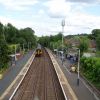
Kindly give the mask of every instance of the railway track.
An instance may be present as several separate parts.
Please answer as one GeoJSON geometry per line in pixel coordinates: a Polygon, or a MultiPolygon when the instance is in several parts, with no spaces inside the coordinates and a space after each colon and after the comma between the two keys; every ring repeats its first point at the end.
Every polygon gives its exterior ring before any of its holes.
{"type": "Polygon", "coordinates": [[[53,65],[49,56],[45,50],[43,50],[43,55],[40,57],[35,57],[35,58],[31,66],[24,79],[12,98],[12,100],[65,100],[60,84],[54,69],[53,65]]]}

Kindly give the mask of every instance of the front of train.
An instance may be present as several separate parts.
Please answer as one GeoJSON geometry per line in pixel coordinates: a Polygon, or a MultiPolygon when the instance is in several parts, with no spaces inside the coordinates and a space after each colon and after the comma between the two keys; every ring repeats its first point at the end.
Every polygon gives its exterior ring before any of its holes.
{"type": "Polygon", "coordinates": [[[40,44],[38,44],[36,51],[36,55],[35,53],[36,57],[40,57],[42,54],[42,48],[40,44]]]}

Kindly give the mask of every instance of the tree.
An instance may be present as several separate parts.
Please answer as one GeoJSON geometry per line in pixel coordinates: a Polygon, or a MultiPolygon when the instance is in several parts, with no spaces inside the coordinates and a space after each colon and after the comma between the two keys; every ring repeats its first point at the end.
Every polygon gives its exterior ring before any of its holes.
{"type": "Polygon", "coordinates": [[[16,43],[18,32],[19,32],[17,28],[15,28],[12,24],[8,23],[5,27],[5,32],[4,30],[5,33],[6,41],[11,44],[12,43],[16,43]]]}
{"type": "MultiPolygon", "coordinates": [[[[9,49],[7,45],[7,44],[3,38],[1,38],[0,39],[0,69],[5,68],[8,66],[9,58],[9,49]]],[[[1,37],[1,34],[0,36],[1,37]]]]}
{"type": "Polygon", "coordinates": [[[26,47],[27,48],[28,48],[28,44],[30,45],[31,43],[31,47],[36,45],[36,36],[34,35],[35,31],[28,27],[20,30],[16,28],[16,27],[9,23],[6,25],[4,26],[1,22],[0,25],[0,68],[4,68],[8,66],[7,65],[9,61],[9,52],[10,54],[12,50],[13,52],[13,49],[11,50],[12,49],[7,46],[12,45],[17,46],[18,49],[16,50],[19,51],[19,46],[21,46],[19,45],[24,46],[20,44],[24,44],[26,47]]]}
{"type": "Polygon", "coordinates": [[[100,50],[100,33],[96,38],[96,42],[98,50],[100,50]]]}
{"type": "Polygon", "coordinates": [[[0,21],[0,35],[2,35],[3,31],[3,25],[0,21]]]}
{"type": "Polygon", "coordinates": [[[93,29],[91,33],[93,33],[87,36],[91,39],[94,39],[95,40],[98,36],[100,33],[100,29],[93,29]]]}
{"type": "Polygon", "coordinates": [[[82,57],[81,60],[81,67],[82,65],[81,69],[85,76],[93,82],[95,82],[100,83],[100,58],[96,58],[94,57],[90,58],[92,57],[88,58],[82,57]]]}
{"type": "Polygon", "coordinates": [[[38,42],[42,45],[46,47],[48,47],[52,49],[55,47],[56,48],[57,48],[62,45],[60,45],[61,43],[62,35],[63,34],[59,33],[58,34],[53,36],[53,35],[48,36],[44,36],[40,37],[38,42]]]}
{"type": "Polygon", "coordinates": [[[96,29],[92,30],[92,35],[94,39],[100,34],[100,29],[96,29]]]}
{"type": "Polygon", "coordinates": [[[28,27],[24,29],[21,29],[20,32],[20,40],[19,38],[20,43],[23,43],[23,41],[25,45],[26,44],[31,43],[34,47],[36,44],[36,36],[34,35],[35,31],[28,27]]]}
{"type": "Polygon", "coordinates": [[[98,50],[100,50],[100,29],[94,29],[93,31],[92,29],[92,34],[89,36],[93,38],[91,39],[95,39],[97,46],[98,50]]]}
{"type": "Polygon", "coordinates": [[[43,36],[39,38],[38,43],[39,43],[43,46],[45,47],[49,47],[50,45],[50,37],[48,36],[43,36]]]}
{"type": "Polygon", "coordinates": [[[83,54],[83,52],[88,50],[88,39],[84,37],[81,37],[80,42],[79,48],[81,52],[81,57],[83,54]]]}
{"type": "Polygon", "coordinates": [[[8,66],[7,65],[7,64],[9,60],[8,53],[9,50],[5,40],[4,38],[3,27],[4,27],[2,23],[0,23],[0,69],[8,66]]]}

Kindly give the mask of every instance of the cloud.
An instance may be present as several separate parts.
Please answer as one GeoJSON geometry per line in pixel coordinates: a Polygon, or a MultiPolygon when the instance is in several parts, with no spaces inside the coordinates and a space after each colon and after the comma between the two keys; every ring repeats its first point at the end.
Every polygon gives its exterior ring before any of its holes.
{"type": "MultiPolygon", "coordinates": [[[[65,33],[63,34],[67,35],[69,32],[69,34],[86,33],[90,33],[92,29],[99,28],[100,26],[100,17],[88,14],[89,13],[84,13],[84,8],[85,10],[87,6],[91,6],[96,3],[99,3],[100,1],[98,0],[91,0],[93,1],[89,0],[50,0],[44,3],[44,5],[49,9],[47,9],[49,16],[51,19],[54,18],[59,18],[61,19],[57,19],[61,21],[63,17],[67,19],[66,20],[65,33]]],[[[59,22],[59,27],[58,28],[56,27],[52,27],[51,30],[48,31],[54,32],[61,31],[61,22],[59,22]]],[[[58,23],[55,23],[56,26],[58,23]]]]}
{"type": "Polygon", "coordinates": [[[67,1],[77,3],[100,3],[100,0],[65,0],[67,1]]]}
{"type": "MultiPolygon", "coordinates": [[[[29,27],[33,28],[34,31],[35,29],[36,35],[40,36],[43,35],[57,34],[57,33],[62,31],[62,28],[61,23],[62,19],[53,19],[49,17],[45,19],[39,20],[40,19],[36,20],[33,21],[29,19],[25,20],[24,19],[22,20],[15,19],[9,18],[2,16],[0,16],[0,19],[3,24],[7,24],[8,22],[12,24],[18,28],[22,28],[29,27]]],[[[65,22],[64,33],[64,35],[73,34],[87,33],[91,33],[92,30],[98,28],[100,28],[100,17],[98,16],[91,15],[83,13],[76,12],[71,14],[70,13],[69,18],[68,16],[65,20],[66,24],[65,22]]]]}
{"type": "Polygon", "coordinates": [[[77,12],[74,13],[67,18],[66,19],[65,34],[69,33],[70,34],[74,34],[77,33],[75,34],[82,33],[91,33],[92,30],[98,28],[100,28],[100,17],[98,16],[91,15],[83,13],[75,13],[77,12]]]}
{"type": "Polygon", "coordinates": [[[49,26],[52,24],[48,24],[48,22],[41,21],[43,20],[36,22],[38,21],[33,21],[29,19],[27,20],[20,20],[6,17],[2,16],[0,16],[0,22],[4,24],[5,26],[7,23],[11,23],[11,24],[19,29],[23,28],[30,27],[34,30],[36,35],[39,36],[46,35],[50,35],[51,34],[51,30],[53,28],[49,26]]]}
{"type": "MultiPolygon", "coordinates": [[[[55,34],[61,31],[62,29],[61,24],[61,20],[62,22],[63,17],[66,18],[66,26],[64,27],[64,31],[65,31],[64,35],[72,34],[83,33],[90,33],[92,29],[99,28],[100,28],[100,16],[93,15],[87,14],[84,11],[86,8],[84,4],[86,2],[87,4],[85,5],[89,5],[86,1],[87,0],[82,0],[84,1],[83,3],[79,0],[76,0],[77,2],[78,3],[75,3],[74,2],[75,0],[56,0],[49,0],[42,2],[42,5],[37,7],[36,5],[33,9],[30,9],[28,13],[28,10],[27,13],[23,11],[23,17],[25,14],[25,18],[19,17],[19,18],[13,15],[13,13],[12,12],[11,16],[6,15],[9,17],[1,16],[0,15],[0,20],[1,20],[3,24],[5,24],[9,22],[11,23],[18,28],[22,28],[29,27],[33,28],[38,36],[45,35],[55,34]],[[35,14],[32,12],[35,8],[36,7],[37,10],[35,14]],[[81,3],[79,5],[78,2],[79,2],[81,3]],[[83,13],[82,11],[83,9],[83,13]]],[[[18,1],[10,0],[0,0],[0,3],[8,9],[21,10],[29,9],[29,7],[39,2],[36,0],[20,0],[22,1],[16,0],[18,1]]],[[[87,1],[90,2],[89,0],[87,1]]]]}
{"type": "Polygon", "coordinates": [[[65,17],[66,16],[66,12],[67,13],[70,11],[71,7],[70,8],[70,3],[68,3],[64,0],[51,0],[44,3],[44,4],[48,9],[48,13],[50,17],[56,17],[54,18],[65,17]]]}
{"type": "Polygon", "coordinates": [[[48,0],[48,1],[44,3],[44,7],[45,5],[47,7],[46,11],[47,10],[49,17],[54,18],[62,18],[67,16],[71,13],[73,12],[84,11],[84,7],[85,8],[89,6],[92,7],[90,6],[96,5],[100,3],[100,0],[48,0]]]}
{"type": "Polygon", "coordinates": [[[43,9],[40,9],[38,13],[39,15],[43,15],[45,13],[43,9]]]}
{"type": "Polygon", "coordinates": [[[29,6],[33,6],[34,4],[38,3],[38,0],[0,0],[0,4],[2,4],[6,9],[15,10],[25,10],[29,8],[29,6]]]}
{"type": "Polygon", "coordinates": [[[75,13],[71,15],[69,19],[70,21],[71,22],[76,24],[77,25],[83,26],[81,25],[85,26],[83,27],[87,26],[91,27],[100,26],[100,17],[96,16],[83,13],[75,13]],[[72,16],[73,16],[75,17],[72,17],[72,16]]]}

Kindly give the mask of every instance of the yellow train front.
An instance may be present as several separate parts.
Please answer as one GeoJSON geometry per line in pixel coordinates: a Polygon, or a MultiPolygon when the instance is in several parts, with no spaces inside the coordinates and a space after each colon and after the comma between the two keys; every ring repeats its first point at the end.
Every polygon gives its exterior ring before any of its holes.
{"type": "Polygon", "coordinates": [[[36,57],[40,57],[42,54],[42,49],[38,49],[40,48],[36,49],[36,54],[35,55],[36,57]]]}

